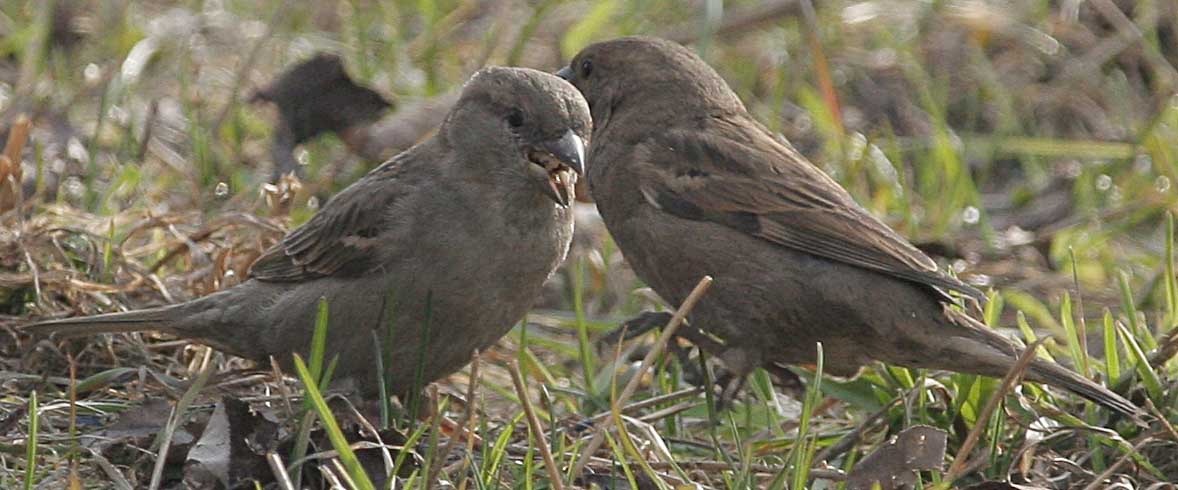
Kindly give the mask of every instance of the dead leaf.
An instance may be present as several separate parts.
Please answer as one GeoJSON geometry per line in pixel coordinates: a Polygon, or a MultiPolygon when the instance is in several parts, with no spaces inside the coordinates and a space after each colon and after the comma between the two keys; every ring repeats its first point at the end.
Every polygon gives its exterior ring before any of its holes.
{"type": "MultiPolygon", "coordinates": [[[[146,399],[142,404],[123,411],[114,422],[85,441],[116,465],[155,464],[143,449],[150,447],[155,440],[159,432],[163,430],[172,413],[172,403],[165,399],[146,399]]],[[[185,454],[196,439],[194,435],[205,422],[198,412],[182,427],[178,427],[173,435],[168,458],[169,465],[182,463],[185,454]]]]}
{"type": "Polygon", "coordinates": [[[945,458],[947,435],[945,431],[925,425],[916,425],[906,429],[857,464],[848,476],[847,489],[870,489],[877,481],[882,490],[896,490],[910,488],[915,484],[915,470],[941,470],[945,458]]]}
{"type": "Polygon", "coordinates": [[[163,429],[171,413],[171,405],[166,399],[150,399],[139,405],[123,411],[114,422],[101,432],[101,437],[115,439],[136,438],[148,436],[154,437],[156,433],[163,429]]]}
{"type": "Polygon", "coordinates": [[[200,438],[188,453],[184,471],[184,483],[189,488],[235,488],[238,483],[249,481],[265,482],[274,479],[263,455],[276,445],[277,425],[252,411],[247,403],[232,397],[226,397],[216,404],[214,411],[200,438]]]}

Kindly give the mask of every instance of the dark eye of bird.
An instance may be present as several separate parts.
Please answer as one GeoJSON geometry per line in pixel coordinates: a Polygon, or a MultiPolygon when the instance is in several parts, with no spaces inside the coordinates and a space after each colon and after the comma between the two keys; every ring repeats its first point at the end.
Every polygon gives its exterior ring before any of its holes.
{"type": "Polygon", "coordinates": [[[523,125],[524,119],[522,112],[518,109],[512,109],[506,118],[507,121],[510,126],[517,128],[523,125]]]}
{"type": "Polygon", "coordinates": [[[593,66],[591,60],[584,60],[581,64],[580,69],[582,78],[588,78],[593,70],[593,66]]]}

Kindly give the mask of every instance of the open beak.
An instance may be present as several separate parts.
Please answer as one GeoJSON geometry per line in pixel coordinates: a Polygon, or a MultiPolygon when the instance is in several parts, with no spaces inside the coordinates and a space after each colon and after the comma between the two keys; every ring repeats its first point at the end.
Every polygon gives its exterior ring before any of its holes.
{"type": "Polygon", "coordinates": [[[559,138],[539,143],[529,150],[527,158],[533,164],[532,171],[542,191],[555,202],[566,208],[574,197],[574,188],[577,175],[582,175],[584,171],[585,151],[584,141],[570,129],[559,138]]]}

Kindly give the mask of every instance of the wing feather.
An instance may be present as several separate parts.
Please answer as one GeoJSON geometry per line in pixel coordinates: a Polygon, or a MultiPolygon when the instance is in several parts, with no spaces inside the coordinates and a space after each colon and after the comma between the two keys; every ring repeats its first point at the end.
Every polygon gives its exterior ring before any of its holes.
{"type": "Polygon", "coordinates": [[[707,117],[697,127],[664,131],[641,145],[635,156],[647,161],[640,178],[642,194],[663,211],[688,219],[714,221],[782,246],[945,290],[951,290],[984,300],[982,292],[940,271],[934,261],[885,224],[858,205],[845,190],[794,150],[746,116],[707,117]]]}
{"type": "Polygon", "coordinates": [[[403,196],[410,184],[402,182],[401,157],[382,165],[348,187],[329,200],[318,213],[264,253],[251,267],[250,276],[263,281],[280,282],[293,282],[328,276],[356,276],[373,269],[379,257],[375,235],[391,226],[390,207],[403,196]]]}

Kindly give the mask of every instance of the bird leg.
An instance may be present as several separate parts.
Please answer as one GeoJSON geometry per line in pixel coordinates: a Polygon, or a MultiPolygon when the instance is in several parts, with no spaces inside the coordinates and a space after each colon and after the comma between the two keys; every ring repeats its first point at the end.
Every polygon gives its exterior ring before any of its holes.
{"type": "MultiPolygon", "coordinates": [[[[657,312],[647,311],[625,322],[600,340],[606,343],[614,343],[639,337],[669,323],[672,314],[668,312],[657,312]]],[[[717,408],[721,410],[730,406],[746,383],[748,373],[741,374],[722,366],[717,371],[717,375],[710,389],[718,391],[717,408]]],[[[768,362],[761,366],[771,375],[774,386],[800,400],[804,396],[805,390],[804,383],[796,374],[782,365],[772,362],[768,362]]],[[[675,336],[687,340],[703,351],[715,354],[724,352],[727,348],[725,344],[696,327],[689,324],[683,324],[675,336]]],[[[703,374],[701,365],[690,361],[689,352],[681,347],[675,338],[666,348],[678,358],[685,371],[685,380],[696,386],[702,386],[707,378],[703,374]]]]}
{"type": "Polygon", "coordinates": [[[748,377],[748,374],[740,374],[724,368],[719,368],[714,385],[720,389],[719,394],[717,395],[715,408],[717,412],[721,412],[732,406],[737,394],[742,390],[748,377]]]}
{"type": "MultiPolygon", "coordinates": [[[[712,386],[703,386],[708,378],[701,372],[702,367],[690,361],[689,352],[677,343],[679,338],[689,341],[704,352],[715,353],[723,352],[726,347],[723,343],[710,336],[697,327],[684,323],[667,346],[667,350],[676,356],[684,370],[685,380],[694,385],[719,391],[718,408],[728,407],[735,396],[743,388],[746,376],[737,374],[722,367],[712,386]]],[[[672,314],[668,312],[655,312],[647,311],[625,322],[614,331],[602,338],[602,342],[612,343],[636,338],[670,322],[672,314]]]]}

